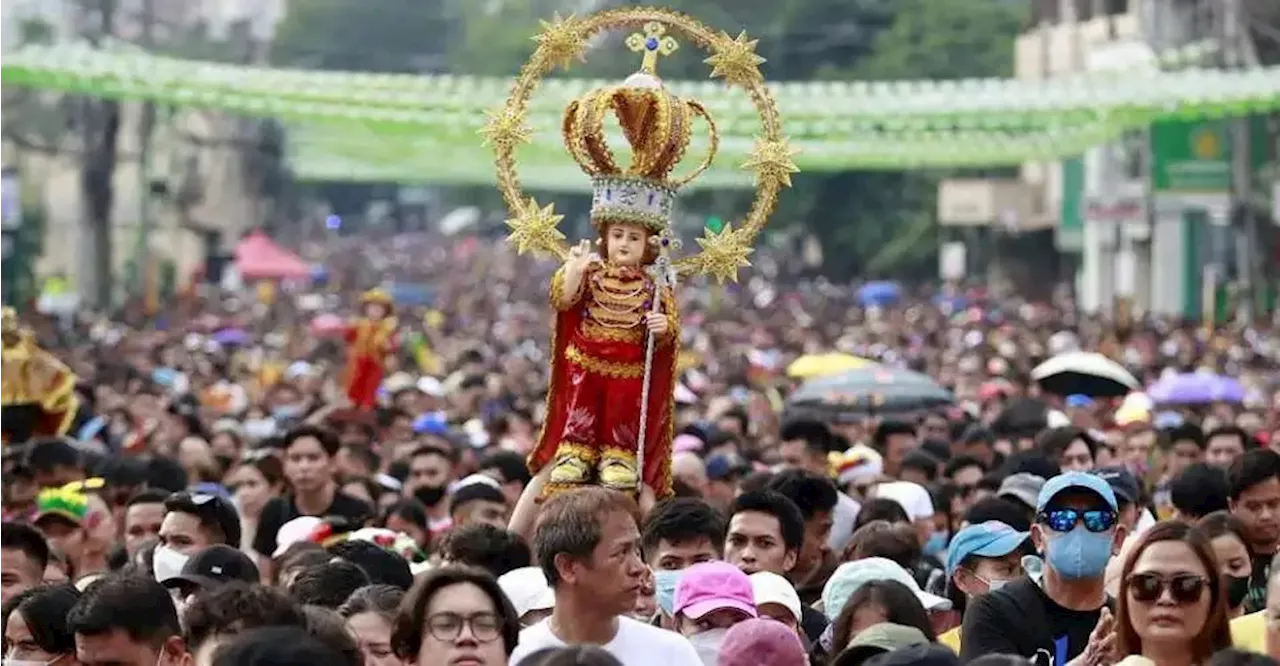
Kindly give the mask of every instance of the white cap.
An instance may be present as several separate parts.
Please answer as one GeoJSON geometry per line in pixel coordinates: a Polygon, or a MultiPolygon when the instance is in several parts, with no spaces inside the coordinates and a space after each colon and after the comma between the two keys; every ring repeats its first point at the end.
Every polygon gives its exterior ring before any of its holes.
{"type": "Polygon", "coordinates": [[[884,498],[893,500],[900,504],[912,521],[923,520],[932,518],[934,514],[934,508],[928,492],[924,487],[913,482],[903,481],[896,481],[877,485],[872,492],[876,498],[884,498]]]}
{"type": "Polygon", "coordinates": [[[418,379],[416,383],[417,390],[431,397],[443,397],[445,393],[444,387],[440,381],[434,377],[428,376],[423,376],[418,379]]]}
{"type": "Polygon", "coordinates": [[[762,571],[750,575],[755,603],[757,607],[770,603],[782,605],[790,611],[798,624],[802,619],[802,605],[794,586],[784,577],[772,572],[762,571]]]}
{"type": "Polygon", "coordinates": [[[305,541],[314,529],[322,523],[322,519],[315,516],[301,516],[285,522],[279,529],[276,538],[276,548],[272,555],[273,558],[281,555],[294,543],[305,541]]]}
{"type": "Polygon", "coordinates": [[[515,569],[500,576],[497,581],[504,593],[511,602],[517,613],[517,617],[521,617],[530,612],[554,608],[555,600],[554,594],[547,582],[545,575],[540,567],[530,566],[515,569]]]}

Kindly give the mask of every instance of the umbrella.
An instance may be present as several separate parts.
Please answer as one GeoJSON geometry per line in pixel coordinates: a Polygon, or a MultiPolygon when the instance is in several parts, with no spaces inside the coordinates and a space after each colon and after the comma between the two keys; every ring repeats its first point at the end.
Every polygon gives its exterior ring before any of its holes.
{"type": "Polygon", "coordinates": [[[902,369],[875,365],[807,381],[790,397],[789,406],[801,409],[816,409],[830,412],[862,414],[904,412],[952,404],[955,396],[925,375],[902,369]]]}
{"type": "Polygon", "coordinates": [[[801,379],[808,379],[828,376],[873,365],[874,361],[844,353],[833,352],[820,354],[809,354],[799,357],[787,367],[786,373],[789,377],[801,379]]]}
{"type": "Polygon", "coordinates": [[[242,329],[236,328],[225,328],[216,332],[211,336],[213,341],[225,346],[240,345],[244,345],[252,342],[252,336],[242,329]]]}
{"type": "Polygon", "coordinates": [[[1240,403],[1244,400],[1245,390],[1238,380],[1213,373],[1182,373],[1163,377],[1150,387],[1148,394],[1156,403],[1174,405],[1195,405],[1219,402],[1240,403]]]}
{"type": "Polygon", "coordinates": [[[886,281],[874,281],[867,283],[858,289],[857,295],[858,299],[863,306],[887,306],[897,303],[901,297],[901,289],[898,284],[886,281]]]}
{"type": "Polygon", "coordinates": [[[311,321],[310,326],[311,330],[314,334],[322,336],[327,335],[334,335],[342,332],[345,328],[345,323],[342,318],[337,315],[330,313],[326,313],[317,316],[311,321]]]}
{"type": "Polygon", "coordinates": [[[1119,397],[1139,388],[1139,383],[1134,376],[1117,363],[1099,353],[1074,351],[1057,355],[1045,361],[1032,370],[1031,377],[1047,392],[1059,395],[1079,394],[1094,397],[1119,397]]]}

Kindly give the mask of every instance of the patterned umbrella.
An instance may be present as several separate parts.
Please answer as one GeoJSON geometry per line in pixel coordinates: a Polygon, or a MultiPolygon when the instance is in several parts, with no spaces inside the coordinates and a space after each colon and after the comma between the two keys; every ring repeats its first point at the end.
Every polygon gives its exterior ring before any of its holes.
{"type": "Polygon", "coordinates": [[[816,410],[846,414],[878,414],[911,411],[953,404],[955,396],[928,376],[903,369],[877,365],[848,371],[832,376],[817,378],[804,383],[790,398],[788,406],[800,410],[816,410]]]}

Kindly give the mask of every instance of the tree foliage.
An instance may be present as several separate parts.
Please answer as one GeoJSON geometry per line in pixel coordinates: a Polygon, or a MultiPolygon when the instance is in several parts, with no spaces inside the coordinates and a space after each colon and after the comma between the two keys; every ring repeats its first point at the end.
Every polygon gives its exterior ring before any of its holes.
{"type": "MultiPolygon", "coordinates": [[[[1013,42],[1028,9],[1024,0],[669,0],[663,4],[732,34],[744,30],[759,42],[767,76],[775,80],[838,79],[909,79],[1007,76],[1013,68],[1013,42]]],[[[347,0],[309,0],[291,9],[273,50],[273,59],[280,64],[377,71],[423,71],[439,68],[456,74],[513,75],[532,51],[539,19],[549,19],[556,9],[564,11],[564,1],[465,0],[380,0],[374,4],[347,0]],[[425,57],[435,67],[423,67],[425,57]]],[[[910,272],[932,274],[936,248],[935,199],[938,174],[915,172],[852,172],[798,175],[794,189],[784,195],[774,224],[801,224],[824,240],[829,272],[844,276],[910,272]]],[[[625,35],[611,35],[590,50],[587,64],[574,69],[575,76],[621,76],[635,70],[636,57],[620,45],[625,35]]],[[[736,191],[692,194],[683,204],[686,211],[731,218],[745,211],[750,198],[736,191]]],[[[708,71],[696,49],[685,46],[659,68],[668,79],[705,79],[708,71]]]]}

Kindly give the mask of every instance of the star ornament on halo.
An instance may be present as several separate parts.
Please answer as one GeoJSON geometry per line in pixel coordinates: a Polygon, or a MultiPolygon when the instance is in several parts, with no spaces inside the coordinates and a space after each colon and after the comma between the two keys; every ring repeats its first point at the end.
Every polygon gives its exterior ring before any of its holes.
{"type": "Polygon", "coordinates": [[[759,40],[749,40],[744,30],[737,38],[731,38],[726,32],[721,32],[719,37],[712,45],[713,55],[705,59],[704,63],[712,66],[711,77],[721,77],[731,84],[746,85],[763,80],[758,66],[766,61],[754,52],[759,40]]]}
{"type": "Polygon", "coordinates": [[[507,240],[515,246],[518,254],[541,254],[551,252],[558,242],[564,240],[566,236],[558,230],[558,225],[564,216],[554,213],[554,203],[541,208],[533,197],[521,206],[516,217],[505,221],[511,230],[507,240]]]}
{"type": "Polygon", "coordinates": [[[750,169],[756,171],[756,184],[774,183],[787,187],[792,187],[791,174],[800,172],[792,159],[798,151],[790,147],[784,139],[773,141],[758,138],[755,146],[749,155],[749,159],[743,164],[743,168],[750,169]]]}
{"type": "Polygon", "coordinates": [[[485,112],[488,119],[484,127],[477,132],[484,138],[484,146],[500,146],[509,145],[513,146],[527,143],[531,140],[532,132],[530,128],[524,124],[520,116],[504,109],[502,110],[485,112]]]}
{"type": "Polygon", "coordinates": [[[734,230],[731,224],[726,224],[720,233],[708,229],[705,236],[696,239],[702,250],[697,258],[699,271],[715,279],[721,284],[727,281],[736,282],[739,269],[751,266],[749,258],[754,250],[742,230],[734,230]]]}
{"type": "Polygon", "coordinates": [[[575,59],[580,62],[584,61],[587,42],[585,32],[583,28],[584,22],[572,14],[563,18],[556,12],[551,22],[539,21],[543,32],[532,38],[539,46],[539,51],[546,57],[546,62],[552,66],[567,69],[575,59]]]}

